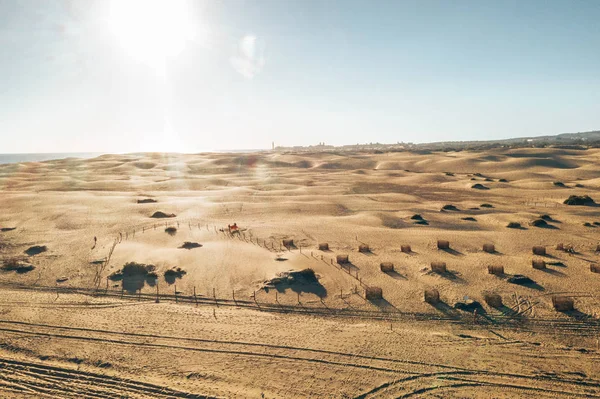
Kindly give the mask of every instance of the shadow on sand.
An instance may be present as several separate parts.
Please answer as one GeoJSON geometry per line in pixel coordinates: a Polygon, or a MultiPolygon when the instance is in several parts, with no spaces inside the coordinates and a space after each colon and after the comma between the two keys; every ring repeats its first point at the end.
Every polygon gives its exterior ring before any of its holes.
{"type": "Polygon", "coordinates": [[[407,280],[407,277],[401,274],[394,270],[390,271],[384,273],[395,279],[398,280],[407,280]]]}
{"type": "Polygon", "coordinates": [[[445,248],[447,249],[440,249],[440,250],[452,255],[459,256],[464,256],[464,254],[454,249],[450,248],[445,248]]]}

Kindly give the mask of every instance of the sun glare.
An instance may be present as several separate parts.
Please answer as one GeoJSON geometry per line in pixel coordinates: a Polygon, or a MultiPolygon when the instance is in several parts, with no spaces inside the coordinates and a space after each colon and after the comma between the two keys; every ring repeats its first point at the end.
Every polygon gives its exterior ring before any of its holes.
{"type": "Polygon", "coordinates": [[[129,55],[138,61],[153,67],[159,72],[164,73],[166,58],[176,56],[183,51],[188,40],[194,39],[194,27],[190,20],[187,0],[112,0],[110,4],[109,25],[118,42],[129,55]]]}

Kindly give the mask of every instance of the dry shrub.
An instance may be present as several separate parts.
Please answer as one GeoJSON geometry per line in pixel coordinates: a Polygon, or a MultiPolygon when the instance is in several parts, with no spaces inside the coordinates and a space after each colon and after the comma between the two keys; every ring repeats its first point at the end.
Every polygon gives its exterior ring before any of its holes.
{"type": "Polygon", "coordinates": [[[348,255],[337,255],[336,258],[337,263],[340,264],[345,264],[350,263],[348,255]]]}
{"type": "Polygon", "coordinates": [[[545,220],[541,219],[537,219],[530,222],[530,224],[531,226],[544,228],[549,226],[547,222],[545,220]]]}
{"type": "Polygon", "coordinates": [[[32,256],[37,255],[39,254],[47,251],[47,247],[42,245],[43,246],[33,246],[24,251],[27,255],[32,256]]]}
{"type": "Polygon", "coordinates": [[[171,276],[174,277],[180,278],[187,273],[187,272],[179,267],[174,267],[170,269],[169,269],[164,272],[164,276],[167,277],[171,276]]]}
{"type": "Polygon", "coordinates": [[[360,244],[358,249],[360,253],[361,252],[364,253],[370,252],[370,249],[368,245],[366,244],[360,244]]]}
{"type": "Polygon", "coordinates": [[[394,271],[394,264],[391,262],[384,262],[380,263],[380,268],[382,272],[390,272],[394,271]]]}
{"type": "Polygon", "coordinates": [[[166,229],[165,227],[165,232],[169,234],[170,235],[175,235],[177,232],[177,228],[173,227],[167,227],[166,229]]]}
{"type": "Polygon", "coordinates": [[[426,289],[424,292],[424,301],[431,304],[436,304],[440,302],[440,295],[438,290],[436,289],[426,289]]]}
{"type": "Polygon", "coordinates": [[[533,246],[532,249],[533,254],[541,256],[545,256],[546,254],[546,248],[543,246],[533,246]]]}
{"type": "Polygon", "coordinates": [[[503,306],[502,296],[496,293],[484,293],[484,299],[486,303],[490,306],[494,308],[499,308],[503,306]]]}
{"type": "Polygon", "coordinates": [[[510,228],[518,229],[522,228],[521,224],[517,222],[509,222],[507,226],[505,227],[510,228]]]}
{"type": "Polygon", "coordinates": [[[535,269],[542,270],[546,269],[546,262],[543,260],[538,260],[534,259],[533,261],[532,259],[532,267],[535,269]]]}
{"type": "Polygon", "coordinates": [[[600,264],[590,264],[590,271],[593,273],[600,273],[600,264]]]}
{"type": "Polygon", "coordinates": [[[564,251],[564,244],[562,243],[558,243],[556,246],[556,250],[564,251]]]}
{"type": "Polygon", "coordinates": [[[562,296],[553,296],[552,299],[552,303],[556,311],[570,311],[574,310],[574,299],[570,297],[562,296]]]}
{"type": "Polygon", "coordinates": [[[479,183],[477,183],[473,185],[472,184],[471,188],[481,190],[487,190],[490,188],[479,183]]]}
{"type": "Polygon", "coordinates": [[[376,300],[383,299],[382,290],[382,288],[372,286],[374,287],[367,287],[365,290],[365,299],[368,300],[376,300]]]}
{"type": "Polygon", "coordinates": [[[431,265],[431,270],[436,273],[442,274],[447,272],[447,267],[445,262],[432,262],[431,265]]]}
{"type": "Polygon", "coordinates": [[[495,248],[494,244],[484,244],[483,247],[483,251],[489,253],[495,253],[495,248]]]}
{"type": "Polygon", "coordinates": [[[289,248],[294,247],[294,243],[293,239],[286,239],[282,240],[283,247],[289,248]]]}
{"type": "Polygon", "coordinates": [[[154,203],[158,202],[154,199],[148,198],[144,199],[138,199],[137,202],[139,204],[154,203]]]}
{"type": "Polygon", "coordinates": [[[450,244],[449,241],[443,240],[439,240],[438,239],[437,244],[438,249],[448,249],[450,248],[450,244]]]}
{"type": "Polygon", "coordinates": [[[154,218],[171,218],[176,217],[176,215],[172,213],[170,214],[160,211],[157,211],[153,213],[151,217],[154,218]]]}
{"type": "Polygon", "coordinates": [[[329,246],[328,243],[319,243],[318,245],[318,249],[324,251],[325,251],[329,250],[329,246]]]}
{"type": "Polygon", "coordinates": [[[25,263],[25,258],[13,257],[12,258],[8,258],[4,260],[1,268],[4,271],[14,271],[20,274],[29,272],[35,269],[35,266],[25,263]]]}
{"type": "Polygon", "coordinates": [[[411,253],[412,251],[411,246],[409,245],[401,245],[401,252],[406,253],[411,253]]]}
{"type": "Polygon", "coordinates": [[[444,205],[441,209],[441,211],[458,211],[459,209],[455,206],[451,204],[446,204],[448,205],[444,205]]]}
{"type": "Polygon", "coordinates": [[[501,265],[488,265],[488,272],[489,274],[498,275],[503,275],[504,273],[504,267],[501,265]]]}
{"type": "Polygon", "coordinates": [[[195,242],[187,242],[187,241],[178,248],[185,249],[191,249],[203,247],[201,246],[203,245],[195,242]]]}
{"type": "Polygon", "coordinates": [[[596,205],[595,201],[590,197],[587,195],[579,196],[575,195],[571,195],[569,198],[564,201],[564,204],[569,205],[588,206],[592,206],[596,205]]]}

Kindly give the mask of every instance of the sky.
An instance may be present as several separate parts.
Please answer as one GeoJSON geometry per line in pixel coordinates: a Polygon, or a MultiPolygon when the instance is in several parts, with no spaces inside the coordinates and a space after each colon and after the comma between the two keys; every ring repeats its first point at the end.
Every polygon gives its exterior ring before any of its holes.
{"type": "Polygon", "coordinates": [[[600,0],[447,1],[265,0],[0,0],[0,153],[59,152],[128,152],[149,151],[196,152],[212,150],[257,149],[294,145],[417,142],[494,139],[598,130],[600,125],[600,0]]]}

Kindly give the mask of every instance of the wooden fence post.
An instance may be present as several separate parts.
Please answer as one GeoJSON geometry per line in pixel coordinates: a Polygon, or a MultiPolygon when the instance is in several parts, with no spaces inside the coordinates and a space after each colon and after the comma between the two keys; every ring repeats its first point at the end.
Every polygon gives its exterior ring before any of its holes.
{"type": "Polygon", "coordinates": [[[215,288],[213,288],[213,297],[215,301],[216,306],[218,307],[218,302],[216,297],[215,288]]]}
{"type": "Polygon", "coordinates": [[[174,286],[175,298],[177,304],[178,302],[177,291],[176,286],[175,284],[174,286]]]}
{"type": "Polygon", "coordinates": [[[155,302],[158,303],[159,303],[160,299],[159,301],[159,287],[157,282],[156,287],[156,297],[155,302]]]}

